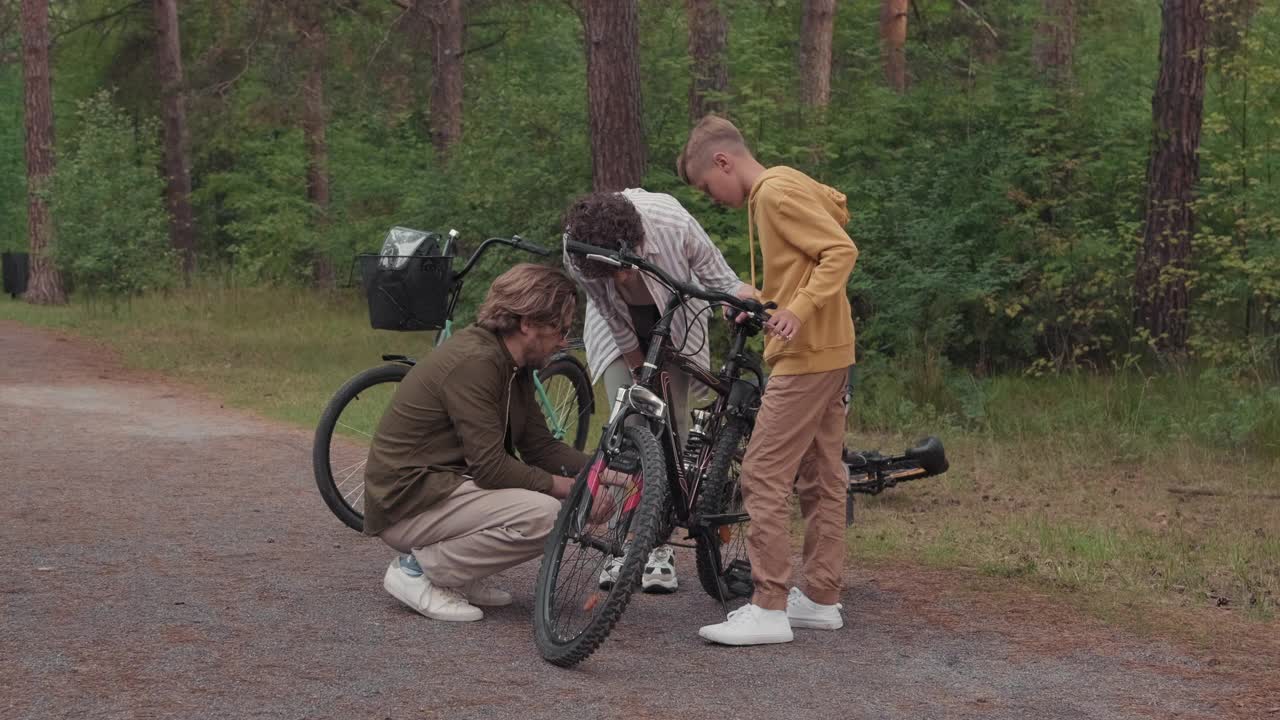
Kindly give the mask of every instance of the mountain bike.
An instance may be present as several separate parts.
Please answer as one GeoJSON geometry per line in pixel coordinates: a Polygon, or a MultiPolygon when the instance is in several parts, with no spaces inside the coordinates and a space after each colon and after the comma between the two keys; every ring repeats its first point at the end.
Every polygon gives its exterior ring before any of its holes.
{"type": "Polygon", "coordinates": [[[735,583],[727,583],[725,569],[745,564],[745,528],[747,519],[731,466],[740,463],[760,401],[764,375],[758,360],[746,350],[746,340],[763,329],[770,306],[681,283],[639,257],[566,240],[567,251],[622,268],[639,268],[672,290],[672,295],[653,330],[649,348],[635,384],[619,390],[598,447],[567,497],[546,547],[535,591],[535,639],[542,656],[556,664],[569,667],[585,659],[603,642],[625,608],[640,578],[647,553],[677,526],[687,529],[696,549],[698,576],[704,591],[724,602],[733,597],[735,583]],[[671,321],[691,297],[733,308],[746,315],[735,325],[726,363],[716,375],[703,370],[672,345],[671,321]],[[685,371],[715,393],[713,402],[692,412],[687,444],[683,448],[670,413],[670,369],[685,371]],[[607,591],[598,588],[600,571],[616,556],[624,559],[617,579],[607,591]]]}
{"type": "MultiPolygon", "coordinates": [[[[649,348],[635,384],[619,390],[597,448],[565,500],[545,549],[535,589],[534,634],[539,653],[551,663],[569,668],[590,656],[605,640],[629,602],[652,546],[665,540],[676,526],[686,529],[694,547],[699,581],[704,591],[723,605],[752,593],[751,569],[745,544],[749,519],[743,503],[738,474],[766,382],[759,361],[746,350],[746,340],[762,331],[774,306],[680,283],[640,257],[566,240],[566,251],[621,268],[637,268],[666,285],[673,294],[653,330],[649,348]],[[732,308],[737,316],[726,361],[717,375],[701,369],[673,344],[670,333],[672,318],[692,298],[732,308]],[[674,368],[688,373],[715,393],[711,404],[692,411],[688,443],[683,448],[670,416],[670,372],[674,368]],[[621,569],[608,589],[601,589],[597,577],[614,556],[623,558],[621,569]]],[[[879,491],[899,482],[946,471],[941,443],[932,437],[901,457],[884,458],[875,453],[844,453],[853,492],[879,491]]]]}
{"type": "MultiPolygon", "coordinates": [[[[451,269],[458,233],[452,230],[447,236],[397,228],[389,236],[382,253],[357,256],[369,304],[370,320],[374,328],[405,331],[436,330],[435,347],[450,337],[454,310],[466,276],[489,248],[500,244],[545,257],[551,252],[518,236],[486,238],[459,271],[451,269]]],[[[314,434],[312,457],[314,478],[325,504],[342,522],[356,531],[363,531],[364,470],[376,426],[389,405],[399,383],[417,361],[406,355],[383,354],[381,364],[360,372],[343,384],[325,406],[314,434]]],[[[578,339],[565,351],[556,354],[535,377],[535,391],[553,436],[581,449],[585,446],[595,400],[586,368],[571,351],[583,347],[578,339]]]]}

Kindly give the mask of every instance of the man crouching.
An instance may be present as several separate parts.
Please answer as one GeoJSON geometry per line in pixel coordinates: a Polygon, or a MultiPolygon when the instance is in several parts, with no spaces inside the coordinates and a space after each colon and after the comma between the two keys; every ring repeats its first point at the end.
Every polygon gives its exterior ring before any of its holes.
{"type": "Polygon", "coordinates": [[[512,596],[483,582],[489,576],[540,556],[561,504],[588,457],[552,437],[535,396],[534,373],[565,345],[576,305],[575,285],[561,270],[523,263],[496,278],[478,311],[475,324],[455,334],[409,371],[398,388],[375,433],[365,473],[365,533],[376,536],[401,553],[385,572],[384,587],[390,594],[424,616],[443,621],[475,621],[484,618],[480,607],[509,605],[512,596]]]}

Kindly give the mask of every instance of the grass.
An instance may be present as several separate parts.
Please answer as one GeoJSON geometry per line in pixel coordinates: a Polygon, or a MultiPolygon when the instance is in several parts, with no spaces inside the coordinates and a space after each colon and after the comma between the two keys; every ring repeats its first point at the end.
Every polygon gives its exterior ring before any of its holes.
{"type": "MultiPolygon", "coordinates": [[[[1135,373],[958,381],[949,409],[911,400],[892,383],[864,382],[849,442],[860,448],[900,449],[927,431],[943,437],[951,460],[950,473],[858,500],[857,522],[848,535],[851,554],[859,560],[968,568],[977,576],[1014,579],[1076,598],[1105,616],[1116,607],[1213,609],[1264,622],[1274,618],[1280,602],[1280,398],[1267,387],[1241,385],[1217,372],[1145,376],[1135,373]],[[1202,494],[1177,494],[1169,489],[1190,489],[1202,494]]],[[[48,309],[0,299],[0,318],[71,331],[105,342],[133,367],[155,370],[208,389],[231,404],[310,429],[337,386],[387,353],[424,355],[433,336],[369,330],[362,303],[353,295],[321,296],[304,290],[205,288],[143,298],[118,307],[81,305],[48,309]]],[[[597,387],[597,413],[608,409],[597,387]]]]}
{"type": "MultiPolygon", "coordinates": [[[[1227,608],[1260,620],[1273,619],[1280,602],[1280,463],[1182,442],[1153,442],[1149,449],[1135,454],[1132,448],[1094,446],[1091,453],[1082,453],[1073,438],[1055,435],[1013,439],[991,434],[961,434],[947,437],[951,470],[947,474],[861,501],[848,547],[857,558],[886,561],[904,558],[927,565],[970,568],[991,577],[1016,578],[1085,598],[1088,604],[1104,612],[1122,606],[1227,608]],[[1175,493],[1169,490],[1194,489],[1198,495],[1175,493]]],[[[906,444],[901,436],[879,435],[861,438],[859,444],[894,447],[906,444]]]]}

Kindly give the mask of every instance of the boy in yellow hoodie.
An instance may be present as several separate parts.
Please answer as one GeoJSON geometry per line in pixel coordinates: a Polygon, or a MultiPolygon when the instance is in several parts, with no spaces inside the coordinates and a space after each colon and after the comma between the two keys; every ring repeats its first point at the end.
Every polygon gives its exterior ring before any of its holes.
{"type": "Polygon", "coordinates": [[[764,167],[753,157],[737,128],[723,118],[709,115],[695,126],[676,164],[682,179],[727,207],[747,206],[753,287],[756,283],[754,237],[758,229],[764,265],[763,298],[779,305],[769,324],[764,358],[772,370],[740,474],[743,497],[751,522],[747,540],[755,592],[750,603],[730,613],[726,622],[702,627],[699,635],[714,642],[735,646],[788,642],[793,639],[792,627],[838,630],[843,624],[839,606],[845,538],[843,514],[846,474],[842,459],[845,418],[842,393],[854,357],[854,327],[845,288],[859,251],[843,228],[848,219],[844,195],[789,167],[764,167]],[[805,590],[787,587],[791,572],[788,499],[795,486],[807,526],[803,549],[805,590]]]}

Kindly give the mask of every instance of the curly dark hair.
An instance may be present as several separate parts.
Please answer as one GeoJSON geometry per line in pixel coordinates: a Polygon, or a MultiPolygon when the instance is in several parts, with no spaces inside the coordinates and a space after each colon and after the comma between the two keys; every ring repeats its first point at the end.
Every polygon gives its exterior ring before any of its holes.
{"type": "MultiPolygon", "coordinates": [[[[564,228],[569,239],[609,249],[638,254],[643,245],[644,233],[641,217],[632,203],[620,193],[608,192],[597,192],[581,196],[571,204],[564,217],[564,228]]],[[[615,268],[606,264],[588,260],[579,255],[571,254],[570,260],[576,270],[585,278],[592,279],[607,277],[613,273],[615,268]]]]}

